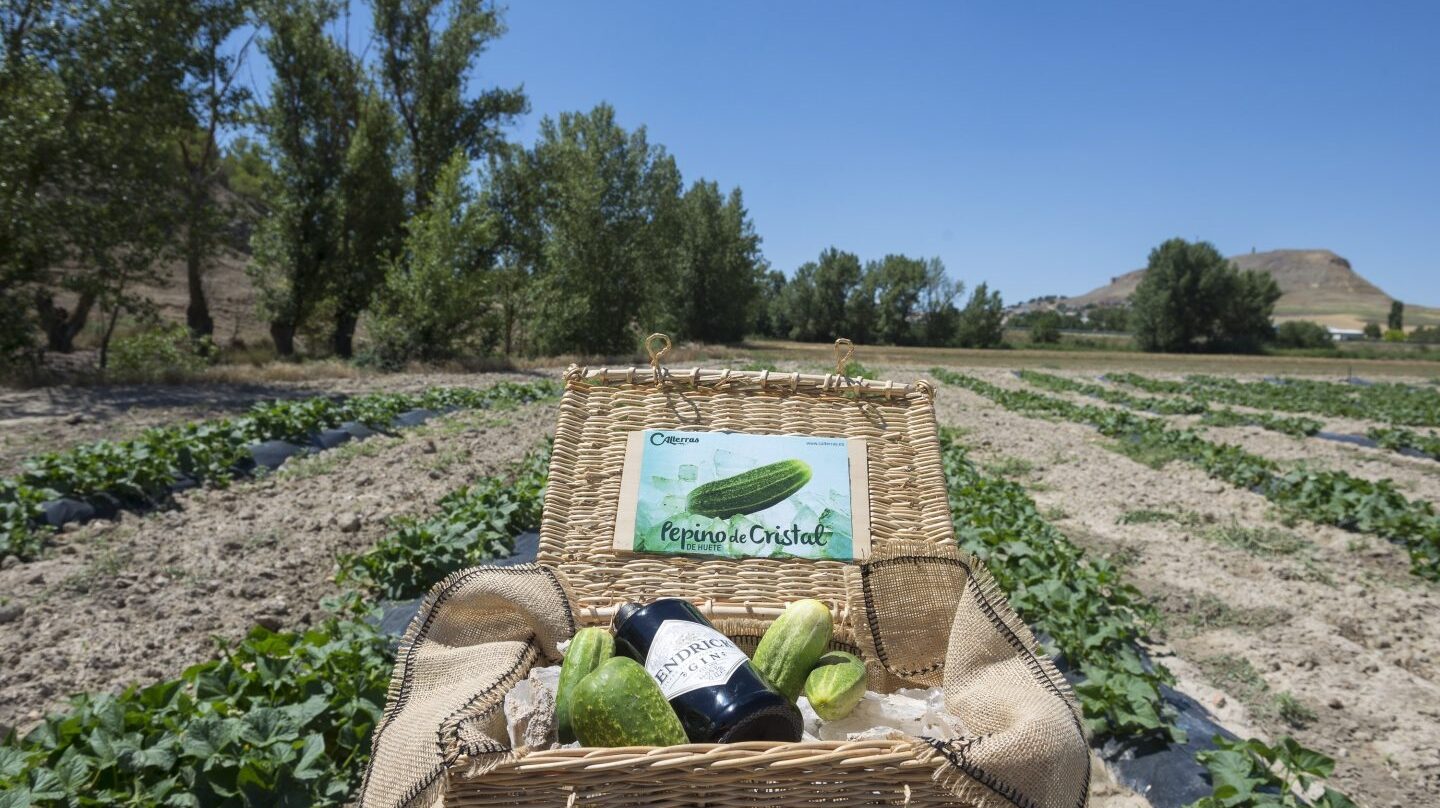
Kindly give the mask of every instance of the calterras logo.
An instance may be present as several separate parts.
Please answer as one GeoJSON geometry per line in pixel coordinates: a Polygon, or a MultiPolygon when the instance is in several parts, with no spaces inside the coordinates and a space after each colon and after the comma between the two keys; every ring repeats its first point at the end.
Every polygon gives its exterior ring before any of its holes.
{"type": "Polygon", "coordinates": [[[667,434],[660,432],[655,432],[650,435],[649,441],[651,445],[659,446],[662,445],[688,444],[699,443],[699,437],[684,435],[667,434]]]}

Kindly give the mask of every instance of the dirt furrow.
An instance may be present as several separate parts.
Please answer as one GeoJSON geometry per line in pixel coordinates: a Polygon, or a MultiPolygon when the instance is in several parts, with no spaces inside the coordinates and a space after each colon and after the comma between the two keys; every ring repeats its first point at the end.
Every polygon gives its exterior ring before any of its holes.
{"type": "MultiPolygon", "coordinates": [[[[1338,756],[1336,784],[1372,805],[1433,805],[1440,794],[1440,692],[1436,661],[1440,656],[1440,590],[1409,575],[1404,551],[1380,540],[1308,524],[1286,529],[1272,521],[1273,509],[1262,497],[1211,479],[1195,468],[1176,462],[1156,471],[1107,449],[1104,438],[1085,425],[1032,419],[1011,413],[968,391],[942,387],[937,405],[941,422],[964,428],[978,460],[1025,482],[1046,514],[1077,541],[1127,564],[1126,576],[1157,602],[1167,617],[1166,640],[1183,662],[1176,669],[1193,671],[1225,695],[1208,699],[1223,719],[1255,726],[1272,735],[1294,734],[1302,743],[1338,756]]],[[[1215,692],[1183,682],[1187,690],[1202,694],[1215,692]]]]}
{"type": "Polygon", "coordinates": [[[506,380],[519,381],[558,377],[558,370],[533,373],[477,374],[422,374],[364,375],[349,378],[243,383],[199,383],[180,385],[120,385],[83,387],[71,386],[16,390],[0,389],[0,476],[12,475],[20,469],[24,460],[40,451],[57,451],[100,439],[117,440],[133,438],[149,428],[238,415],[257,402],[324,395],[351,395],[381,391],[417,393],[434,386],[487,386],[506,380]]]}
{"type": "Polygon", "coordinates": [[[212,637],[238,638],[256,624],[278,629],[304,626],[320,618],[319,600],[335,592],[336,556],[366,550],[387,532],[386,520],[396,515],[428,513],[444,494],[483,475],[499,472],[553,430],[554,405],[530,405],[511,410],[460,412],[392,437],[377,437],[287,464],[267,478],[240,482],[225,490],[200,490],[180,495],[175,510],[123,516],[118,523],[92,523],[56,537],[57,546],[48,558],[0,571],[0,593],[24,612],[0,628],[0,723],[24,727],[77,691],[116,690],[132,682],[148,683],[176,676],[185,667],[213,656],[212,637]]]}
{"type": "Polygon", "coordinates": [[[1199,416],[1172,415],[1166,416],[1144,411],[1136,411],[1079,393],[1052,391],[1028,383],[1007,372],[977,371],[974,375],[1008,389],[1023,390],[1086,405],[1132,412],[1145,417],[1161,418],[1173,427],[1196,427],[1208,440],[1234,444],[1256,455],[1290,465],[1305,464],[1315,468],[1343,471],[1355,477],[1374,481],[1391,480],[1410,497],[1440,503],[1440,462],[1403,456],[1387,450],[1360,447],[1317,438],[1298,438],[1254,426],[1232,427],[1212,427],[1201,424],[1199,416]]]}

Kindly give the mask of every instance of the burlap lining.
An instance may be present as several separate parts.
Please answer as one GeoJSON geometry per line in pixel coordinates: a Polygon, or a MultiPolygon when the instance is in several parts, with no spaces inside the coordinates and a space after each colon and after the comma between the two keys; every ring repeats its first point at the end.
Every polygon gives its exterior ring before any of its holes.
{"type": "MultiPolygon", "coordinates": [[[[680,795],[695,792],[710,775],[722,791],[737,773],[732,761],[711,773],[705,763],[721,745],[688,745],[694,759],[662,779],[646,774],[648,750],[627,750],[634,760],[608,756],[599,772],[585,755],[615,750],[512,750],[501,710],[504,693],[536,664],[554,664],[555,626],[573,632],[575,623],[556,575],[540,565],[506,568],[477,568],[453,575],[434,590],[406,634],[360,805],[389,808],[449,804],[622,805],[639,792],[685,804],[680,795]],[[513,614],[531,615],[538,623],[519,640],[494,639],[458,649],[428,636],[435,625],[447,622],[446,612],[470,613],[478,602],[492,601],[498,590],[518,595],[513,614]],[[412,711],[430,720],[428,732],[409,732],[401,744],[391,738],[412,711]],[[584,796],[586,782],[602,774],[602,789],[584,796]],[[422,689],[429,700],[453,707],[443,711],[420,704],[422,689]],[[477,659],[488,674],[460,676],[477,659]],[[518,769],[528,763],[542,763],[539,772],[518,769]],[[537,611],[558,606],[560,611],[541,618],[537,611]],[[416,686],[420,676],[428,677],[429,688],[416,686]],[[550,649],[540,637],[550,631],[550,649]],[[427,657],[441,664],[426,667],[427,657]]],[[[987,808],[1071,808],[1086,804],[1089,780],[1088,756],[1079,712],[1067,685],[1048,659],[1033,653],[1034,635],[1011,611],[981,563],[972,557],[933,554],[890,556],[857,568],[865,606],[850,613],[859,625],[840,625],[831,647],[860,654],[871,668],[871,688],[887,692],[904,686],[943,686],[949,707],[973,733],[963,738],[918,738],[907,756],[926,768],[939,793],[922,795],[923,781],[900,783],[912,805],[972,805],[987,808]],[[939,667],[895,666],[893,656],[880,657],[874,649],[895,646],[885,627],[905,622],[903,611],[914,608],[909,587],[891,584],[891,575],[935,587],[938,576],[952,578],[954,588],[931,591],[933,603],[937,592],[959,592],[949,622],[911,620],[901,638],[947,649],[939,667]]],[[[882,783],[896,789],[893,763],[828,775],[860,795],[882,783]]],[[[768,621],[718,617],[716,626],[751,652],[768,621]]],[[[805,787],[773,778],[759,766],[771,804],[785,805],[805,787]]],[[[786,744],[798,751],[808,746],[821,764],[833,755],[835,743],[786,744]]],[[[868,797],[853,804],[884,804],[886,800],[868,797]]]]}
{"type": "Polygon", "coordinates": [[[655,364],[650,371],[568,371],[541,531],[540,564],[514,568],[479,568],[452,575],[433,590],[405,636],[360,802],[368,808],[444,805],[663,806],[875,805],[1076,808],[1088,800],[1089,760],[1080,713],[1068,687],[1049,661],[1033,652],[1035,637],[1011,610],[981,562],[956,550],[929,387],[864,382],[847,398],[837,378],[699,371],[672,375],[655,364]],[[557,660],[555,645],[579,624],[604,624],[617,603],[662,596],[689,597],[748,652],[785,601],[816,596],[833,605],[837,618],[835,646],[865,658],[872,690],[942,686],[948,707],[971,733],[964,737],[780,744],[687,745],[667,748],[511,750],[500,707],[507,689],[533,666],[557,660]],[[867,565],[762,559],[720,560],[619,556],[609,546],[626,433],[645,427],[716,429],[866,438],[869,451],[873,556],[867,565]]]}

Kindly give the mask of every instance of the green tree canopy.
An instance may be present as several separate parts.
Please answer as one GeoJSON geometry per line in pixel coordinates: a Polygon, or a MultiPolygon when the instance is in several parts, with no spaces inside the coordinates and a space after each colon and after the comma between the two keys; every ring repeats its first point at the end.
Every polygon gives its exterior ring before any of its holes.
{"type": "Polygon", "coordinates": [[[406,225],[402,260],[393,257],[387,261],[383,292],[379,297],[372,329],[375,354],[383,365],[396,366],[409,359],[442,359],[479,348],[474,341],[485,334],[487,276],[495,260],[496,227],[489,208],[477,202],[478,194],[466,178],[470,168],[463,152],[457,151],[438,178],[431,206],[413,216],[406,225]]]}
{"type": "Polygon", "coordinates": [[[441,170],[458,150],[472,160],[502,151],[505,143],[499,128],[529,108],[523,89],[490,89],[470,96],[467,81],[488,44],[505,32],[499,9],[480,0],[371,0],[374,28],[380,47],[380,71],[386,92],[392,100],[403,134],[410,189],[416,210],[425,208],[441,170]]]}
{"type": "Polygon", "coordinates": [[[1031,320],[1030,331],[1030,342],[1037,344],[1055,344],[1060,343],[1062,318],[1060,314],[1052,309],[1046,309],[1038,312],[1031,320]]]}
{"type": "Polygon", "coordinates": [[[717,183],[700,180],[693,184],[679,200],[673,281],[667,285],[668,310],[664,313],[676,337],[714,343],[737,342],[744,338],[760,290],[759,283],[766,266],[760,253],[760,241],[749,218],[738,187],[723,197],[717,183]]]}
{"type": "Polygon", "coordinates": [[[920,301],[927,282],[927,266],[923,260],[891,253],[879,261],[867,265],[865,286],[873,292],[875,307],[874,333],[870,337],[877,342],[900,345],[914,344],[919,338],[918,322],[920,301]]]}
{"type": "Polygon", "coordinates": [[[1274,334],[1270,319],[1280,294],[1277,284],[1267,273],[1252,270],[1240,271],[1207,242],[1191,243],[1179,238],[1167,240],[1151,252],[1146,271],[1130,301],[1132,330],[1142,350],[1177,352],[1200,350],[1255,350],[1274,334]]]}
{"type": "Polygon", "coordinates": [[[327,0],[266,0],[260,11],[267,33],[259,45],[271,64],[274,75],[269,105],[257,111],[257,127],[265,138],[267,158],[273,169],[268,176],[266,195],[269,211],[252,238],[254,259],[248,270],[256,285],[261,311],[269,320],[271,336],[278,354],[286,357],[295,353],[295,335],[325,298],[339,254],[344,211],[340,188],[345,171],[351,131],[348,87],[356,75],[350,56],[326,34],[326,28],[338,13],[335,5],[327,0]]]}
{"type": "Polygon", "coordinates": [[[960,321],[960,313],[954,302],[964,293],[964,282],[949,279],[945,265],[937,256],[926,261],[925,281],[919,299],[918,344],[933,346],[951,345],[956,339],[960,321]]]}
{"type": "Polygon", "coordinates": [[[1403,331],[1404,309],[1404,303],[1398,300],[1393,300],[1387,318],[1388,330],[1403,331]]]}
{"type": "Polygon", "coordinates": [[[955,342],[961,347],[974,348],[988,348],[1000,346],[1004,339],[1004,306],[1000,293],[989,291],[987,283],[981,283],[974,290],[968,302],[959,313],[955,342]]]}
{"type": "MultiPolygon", "coordinates": [[[[823,251],[816,262],[809,262],[799,267],[785,289],[784,307],[791,325],[789,337],[804,341],[826,341],[867,331],[868,323],[856,315],[856,295],[864,275],[859,257],[832,247],[823,251]]],[[[850,337],[863,341],[863,337],[850,337]]]]}
{"type": "Polygon", "coordinates": [[[659,317],[657,301],[669,297],[665,284],[672,283],[681,181],[677,166],[663,148],[649,143],[643,128],[628,133],[616,123],[613,107],[602,104],[588,113],[566,113],[541,120],[538,141],[531,150],[512,150],[497,166],[496,184],[513,206],[503,213],[504,227],[516,249],[516,259],[531,279],[531,349],[541,353],[627,353],[635,348],[636,335],[659,317]]]}
{"type": "Polygon", "coordinates": [[[1276,329],[1275,344],[1282,347],[1297,348],[1323,348],[1332,347],[1333,341],[1328,330],[1323,326],[1312,321],[1292,320],[1280,324],[1276,329]]]}

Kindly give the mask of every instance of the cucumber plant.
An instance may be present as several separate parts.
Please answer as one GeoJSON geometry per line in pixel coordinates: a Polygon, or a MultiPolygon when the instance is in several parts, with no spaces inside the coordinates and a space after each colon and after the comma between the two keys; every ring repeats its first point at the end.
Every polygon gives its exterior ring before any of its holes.
{"type": "Polygon", "coordinates": [[[938,380],[967,388],[1011,410],[1043,417],[1055,417],[1091,425],[1107,436],[1164,450],[1197,466],[1213,477],[1261,494],[1291,515],[1317,523],[1333,525],[1351,531],[1378,535],[1403,545],[1409,553],[1412,573],[1431,580],[1440,580],[1440,519],[1432,502],[1407,499],[1389,480],[1371,481],[1339,471],[1302,468],[1286,469],[1274,461],[1247,452],[1237,446],[1208,441],[1191,429],[1171,429],[1161,420],[1109,408],[1081,405],[1024,390],[1008,390],[975,378],[936,367],[932,372],[938,380]]]}
{"type": "Polygon", "coordinates": [[[1278,416],[1268,413],[1244,412],[1226,408],[1216,408],[1205,402],[1182,397],[1141,397],[1093,383],[1082,382],[1051,374],[1022,370],[1019,377],[1032,384],[1054,391],[1079,393],[1134,410],[1140,410],[1163,414],[1200,414],[1202,423],[1215,426],[1238,426],[1251,425],[1297,437],[1313,436],[1322,429],[1323,423],[1311,418],[1278,416]]]}
{"type": "Polygon", "coordinates": [[[504,382],[485,389],[433,388],[422,393],[375,393],[338,401],[323,397],[255,404],[244,416],[148,429],[137,438],[123,441],[104,440],[30,458],[18,476],[0,480],[0,556],[12,554],[26,560],[39,554],[48,530],[42,526],[41,503],[59,497],[108,497],[129,508],[165,501],[173,484],[184,478],[211,485],[226,485],[248,457],[247,445],[270,440],[304,441],[317,432],[351,420],[383,428],[399,414],[413,409],[480,408],[512,406],[555,396],[559,386],[547,380],[522,383],[504,382]]]}

